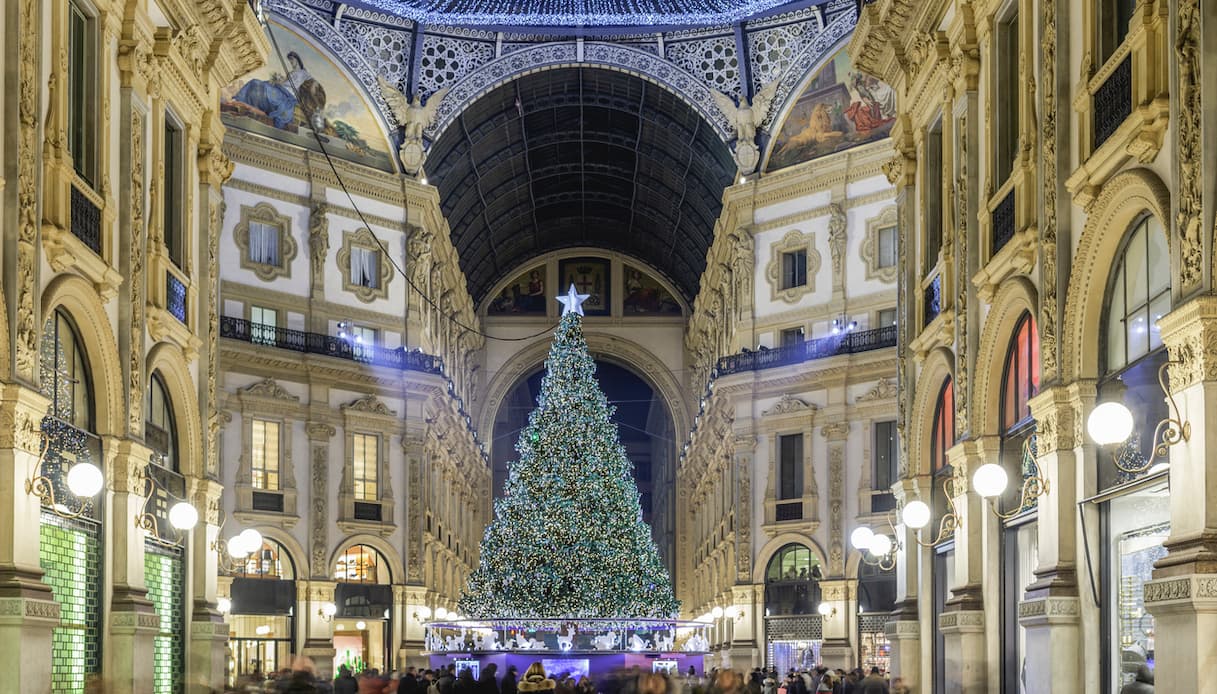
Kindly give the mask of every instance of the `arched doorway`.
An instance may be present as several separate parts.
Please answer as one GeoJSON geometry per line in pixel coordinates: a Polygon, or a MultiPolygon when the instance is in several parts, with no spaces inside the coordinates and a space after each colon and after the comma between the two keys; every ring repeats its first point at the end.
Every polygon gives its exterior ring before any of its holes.
{"type": "Polygon", "coordinates": [[[232,575],[231,595],[230,630],[230,647],[237,676],[258,672],[269,673],[290,665],[290,656],[295,637],[296,568],[291,555],[283,545],[265,536],[262,547],[242,561],[232,575]]]}
{"type": "MultiPolygon", "coordinates": [[[[671,414],[659,393],[645,380],[630,369],[613,362],[597,359],[597,379],[608,400],[616,409],[612,419],[618,426],[619,437],[634,468],[634,478],[639,490],[644,522],[648,523],[669,574],[673,572],[675,516],[674,512],[675,454],[674,432],[671,414]]],[[[539,366],[534,372],[518,381],[503,400],[496,415],[491,456],[495,498],[500,497],[507,477],[509,463],[517,458],[515,445],[531,411],[535,409],[545,368],[539,366]]]]}
{"type": "Polygon", "coordinates": [[[792,543],[784,546],[773,555],[767,566],[765,576],[765,600],[766,662],[783,674],[791,669],[809,669],[819,663],[822,640],[822,619],[817,610],[821,597],[820,582],[823,576],[820,559],[806,545],[792,543]]]}
{"type": "Polygon", "coordinates": [[[333,667],[334,673],[344,664],[355,673],[370,668],[386,672],[392,663],[391,644],[393,603],[392,576],[389,562],[376,548],[365,544],[354,544],[349,546],[336,557],[334,567],[336,615],[333,620],[333,644],[336,652],[333,667]]]}

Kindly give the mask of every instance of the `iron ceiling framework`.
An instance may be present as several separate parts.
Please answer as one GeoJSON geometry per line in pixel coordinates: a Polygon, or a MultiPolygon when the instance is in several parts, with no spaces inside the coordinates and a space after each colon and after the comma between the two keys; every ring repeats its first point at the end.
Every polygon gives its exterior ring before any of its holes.
{"type": "Polygon", "coordinates": [[[695,297],[725,189],[736,169],[729,148],[690,106],[668,90],[623,72],[592,68],[562,68],[533,73],[498,87],[469,106],[433,145],[428,159],[429,179],[436,185],[474,302],[481,302],[497,281],[529,259],[556,249],[584,246],[616,251],[637,258],[666,274],[688,301],[695,297]]]}

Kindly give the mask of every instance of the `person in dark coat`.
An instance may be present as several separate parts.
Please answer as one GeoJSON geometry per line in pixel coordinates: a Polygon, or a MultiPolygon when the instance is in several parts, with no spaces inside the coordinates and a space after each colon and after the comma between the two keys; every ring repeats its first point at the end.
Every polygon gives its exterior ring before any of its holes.
{"type": "Polygon", "coordinates": [[[352,674],[348,666],[342,664],[339,668],[339,676],[334,680],[333,690],[334,694],[358,694],[358,683],[352,674]]]}
{"type": "Polygon", "coordinates": [[[478,694],[478,683],[475,681],[469,668],[463,668],[460,672],[452,686],[452,694],[478,694]]]}
{"type": "Polygon", "coordinates": [[[872,667],[869,675],[860,681],[854,690],[855,694],[889,694],[889,688],[885,679],[880,674],[878,667],[872,667]]]}
{"type": "Polygon", "coordinates": [[[497,664],[491,663],[483,668],[477,682],[477,694],[499,694],[499,687],[496,676],[497,670],[497,664]]]}
{"type": "Polygon", "coordinates": [[[406,671],[400,678],[397,685],[397,694],[423,694],[419,691],[420,685],[414,667],[408,667],[406,671]]]}
{"type": "Polygon", "coordinates": [[[452,694],[455,681],[455,665],[450,663],[447,668],[442,670],[436,681],[436,686],[440,694],[452,694]]]}
{"type": "Polygon", "coordinates": [[[1133,681],[1123,686],[1120,691],[1120,694],[1153,694],[1154,690],[1154,676],[1147,664],[1140,664],[1137,668],[1137,672],[1133,681]]]}
{"type": "Polygon", "coordinates": [[[500,683],[500,694],[518,694],[517,689],[517,667],[511,664],[507,669],[500,683]]]}

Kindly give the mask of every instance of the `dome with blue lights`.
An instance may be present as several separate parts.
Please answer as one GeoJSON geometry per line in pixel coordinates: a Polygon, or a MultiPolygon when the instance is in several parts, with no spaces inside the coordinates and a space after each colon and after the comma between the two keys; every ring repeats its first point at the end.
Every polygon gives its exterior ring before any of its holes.
{"type": "Polygon", "coordinates": [[[422,24],[491,28],[496,27],[543,27],[548,29],[614,27],[622,28],[700,26],[727,24],[807,4],[790,0],[357,0],[354,4],[378,11],[397,15],[422,24]]]}

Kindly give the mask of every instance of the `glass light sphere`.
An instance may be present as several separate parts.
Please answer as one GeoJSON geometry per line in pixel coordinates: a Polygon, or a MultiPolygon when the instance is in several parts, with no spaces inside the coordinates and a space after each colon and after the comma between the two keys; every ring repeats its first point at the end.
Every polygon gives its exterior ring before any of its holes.
{"type": "Polygon", "coordinates": [[[67,482],[69,490],[77,497],[92,497],[97,495],[103,487],[103,478],[101,470],[94,464],[87,462],[82,462],[74,464],[67,474],[67,482]]]}
{"type": "Polygon", "coordinates": [[[906,503],[902,510],[902,520],[907,527],[918,530],[924,527],[929,523],[931,516],[931,511],[927,504],[919,500],[914,500],[906,503]]]}
{"type": "Polygon", "coordinates": [[[711,613],[705,613],[699,617],[696,621],[706,624],[712,623],[713,619],[711,613]]]}
{"type": "Polygon", "coordinates": [[[336,605],[331,602],[326,602],[322,604],[320,609],[322,614],[327,617],[332,617],[336,615],[337,609],[336,605]]]}
{"type": "Polygon", "coordinates": [[[246,547],[245,543],[240,535],[236,535],[229,538],[226,543],[227,550],[230,556],[234,559],[242,559],[249,555],[251,550],[246,547]]]}
{"type": "Polygon", "coordinates": [[[222,614],[228,614],[231,610],[232,605],[230,599],[226,597],[219,597],[217,600],[217,610],[222,614]]]}
{"type": "Polygon", "coordinates": [[[436,608],[434,614],[439,619],[446,619],[449,614],[448,610],[444,607],[440,607],[436,608]]]}
{"type": "Polygon", "coordinates": [[[189,503],[184,501],[179,501],[170,508],[168,516],[169,522],[175,529],[183,531],[191,530],[197,524],[199,517],[197,510],[189,503]]]}
{"type": "Polygon", "coordinates": [[[855,549],[864,550],[868,548],[874,535],[873,531],[868,527],[864,526],[860,526],[851,533],[850,540],[851,544],[855,549]]]}
{"type": "Polygon", "coordinates": [[[731,619],[735,619],[739,617],[740,611],[737,606],[732,606],[727,608],[724,612],[725,616],[731,619]]]}
{"type": "Polygon", "coordinates": [[[260,636],[264,636],[271,633],[271,627],[268,625],[261,625],[255,628],[255,633],[260,636]]]}
{"type": "Polygon", "coordinates": [[[254,553],[261,549],[263,542],[263,537],[259,531],[250,528],[241,532],[239,536],[248,553],[254,553]]]}
{"type": "Polygon", "coordinates": [[[1109,401],[1100,404],[1093,409],[1087,420],[1087,429],[1092,439],[1100,445],[1112,445],[1122,443],[1131,436],[1134,426],[1134,420],[1131,412],[1123,403],[1116,401],[1109,401]]]}
{"type": "Polygon", "coordinates": [[[719,619],[723,617],[724,611],[721,606],[715,606],[711,611],[711,615],[713,619],[719,619]]]}
{"type": "Polygon", "coordinates": [[[890,553],[892,546],[892,541],[886,534],[874,534],[870,542],[868,549],[873,556],[880,557],[885,556],[890,553]]]}
{"type": "Polygon", "coordinates": [[[832,606],[826,602],[821,602],[818,606],[817,610],[820,615],[824,617],[828,617],[832,614],[833,610],[832,606]]]}
{"type": "Polygon", "coordinates": [[[988,463],[979,467],[973,475],[973,487],[978,494],[985,498],[995,497],[1004,492],[1008,484],[1008,474],[1000,465],[993,463],[988,463]]]}
{"type": "Polygon", "coordinates": [[[430,608],[426,606],[422,606],[415,612],[420,620],[427,620],[432,616],[432,612],[430,608]]]}
{"type": "Polygon", "coordinates": [[[365,630],[367,626],[365,621],[360,620],[362,621],[358,621],[355,625],[357,630],[365,630]]]}

